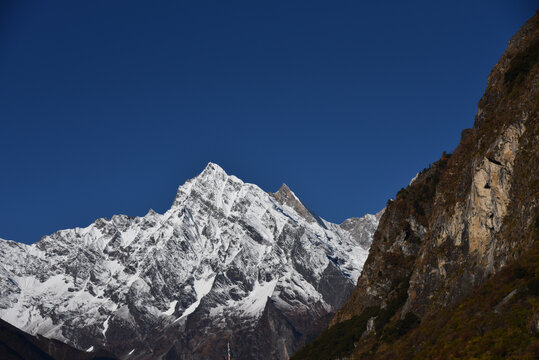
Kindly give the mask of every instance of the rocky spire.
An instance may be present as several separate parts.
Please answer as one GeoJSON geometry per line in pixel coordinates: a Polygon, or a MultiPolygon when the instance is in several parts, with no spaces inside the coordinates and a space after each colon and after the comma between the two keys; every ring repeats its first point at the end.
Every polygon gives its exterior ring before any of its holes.
{"type": "Polygon", "coordinates": [[[275,193],[270,193],[271,196],[276,199],[279,204],[288,206],[294,210],[305,219],[310,223],[319,222],[318,217],[306,208],[299,199],[286,184],[283,183],[279,190],[275,193]]]}

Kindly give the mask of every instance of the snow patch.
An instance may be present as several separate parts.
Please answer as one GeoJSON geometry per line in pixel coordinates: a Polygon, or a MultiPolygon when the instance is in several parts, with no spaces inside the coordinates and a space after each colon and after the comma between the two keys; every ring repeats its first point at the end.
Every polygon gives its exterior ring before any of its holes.
{"type": "Polygon", "coordinates": [[[107,318],[103,324],[103,329],[102,333],[105,338],[106,338],[106,332],[109,326],[109,324],[110,316],[108,317],[107,318]]]}
{"type": "Polygon", "coordinates": [[[253,290],[246,299],[243,299],[241,307],[246,314],[253,316],[258,316],[263,310],[266,304],[268,298],[271,297],[275,289],[278,279],[276,278],[269,282],[264,282],[262,283],[256,282],[253,290]]]}
{"type": "Polygon", "coordinates": [[[178,302],[179,301],[175,300],[170,303],[169,308],[167,311],[163,312],[164,315],[169,315],[169,316],[173,314],[175,310],[176,305],[178,302]]]}
{"type": "MultiPolygon", "coordinates": [[[[176,321],[178,321],[183,318],[184,318],[194,312],[198,307],[203,297],[207,295],[210,291],[213,285],[216,275],[217,274],[212,274],[208,277],[204,277],[204,276],[200,279],[194,281],[194,289],[197,296],[197,300],[186,309],[183,313],[176,321]]],[[[203,275],[209,275],[206,271],[203,275]]]]}

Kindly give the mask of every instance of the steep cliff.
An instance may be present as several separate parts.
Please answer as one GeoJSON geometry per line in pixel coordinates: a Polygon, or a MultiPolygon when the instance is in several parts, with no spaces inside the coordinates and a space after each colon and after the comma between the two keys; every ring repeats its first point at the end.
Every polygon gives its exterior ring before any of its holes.
{"type": "MultiPolygon", "coordinates": [[[[464,130],[459,144],[453,154],[444,154],[440,160],[420,173],[408,187],[399,191],[394,201],[390,201],[376,231],[370,253],[354,292],[332,321],[332,327],[293,358],[332,359],[341,357],[362,358],[398,358],[396,342],[409,345],[405,358],[418,357],[435,358],[435,352],[428,355],[426,337],[412,341],[411,336],[433,324],[429,319],[443,318],[442,309],[450,309],[448,314],[457,313],[457,309],[471,309],[475,296],[484,295],[495,277],[505,291],[492,292],[493,299],[510,303],[512,291],[520,293],[519,301],[528,304],[519,316],[525,318],[518,329],[530,329],[520,344],[519,351],[505,354],[517,356],[534,353],[525,349],[537,343],[536,332],[530,324],[539,312],[537,296],[527,284],[539,275],[536,260],[532,253],[539,234],[538,180],[539,158],[539,123],[538,119],[539,97],[539,15],[534,15],[510,41],[506,50],[489,76],[485,93],[481,100],[473,128],[464,130]],[[527,259],[526,273],[529,278],[527,283],[504,275],[500,270],[514,268],[521,259],[527,259]]],[[[501,317],[502,309],[482,309],[501,317]]],[[[491,329],[486,325],[480,332],[486,333],[491,329]]],[[[450,354],[441,352],[441,359],[450,354]]],[[[462,334],[455,330],[456,337],[462,334]]],[[[431,338],[430,343],[438,341],[431,338]]]]}

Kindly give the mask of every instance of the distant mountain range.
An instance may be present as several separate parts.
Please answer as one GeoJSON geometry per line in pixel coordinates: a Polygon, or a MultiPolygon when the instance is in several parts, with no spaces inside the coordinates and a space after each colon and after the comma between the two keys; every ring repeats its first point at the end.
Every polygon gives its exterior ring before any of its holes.
{"type": "Polygon", "coordinates": [[[105,350],[122,359],[221,359],[229,342],[235,359],[286,359],[327,327],[332,317],[350,295],[359,276],[381,214],[349,219],[339,225],[327,222],[306,208],[285,184],[273,195],[228,174],[216,164],[210,163],[201,174],[181,186],[170,210],[161,215],[151,210],[144,217],[114,216],[110,219],[100,218],[87,227],[59,231],[32,245],[0,240],[0,318],[27,332],[58,340],[89,353],[105,350]]]}

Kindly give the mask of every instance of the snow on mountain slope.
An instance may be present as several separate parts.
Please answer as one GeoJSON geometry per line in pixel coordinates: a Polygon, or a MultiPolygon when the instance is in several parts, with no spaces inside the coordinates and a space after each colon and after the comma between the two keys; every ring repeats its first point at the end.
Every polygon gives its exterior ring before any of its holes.
{"type": "Polygon", "coordinates": [[[59,231],[30,246],[0,239],[0,317],[25,331],[64,341],[80,349],[105,348],[116,355],[142,359],[158,358],[167,354],[169,359],[208,359],[214,357],[229,340],[235,346],[236,358],[256,358],[264,351],[276,358],[284,358],[322,330],[329,318],[343,303],[353,288],[362,269],[379,216],[371,215],[350,219],[339,225],[327,222],[308,210],[285,184],[274,195],[228,174],[217,165],[210,163],[201,174],[180,186],[171,208],[162,215],[150,210],[144,217],[114,216],[110,219],[99,219],[87,227],[59,231]],[[287,329],[263,335],[262,321],[283,324],[287,329]]]}

